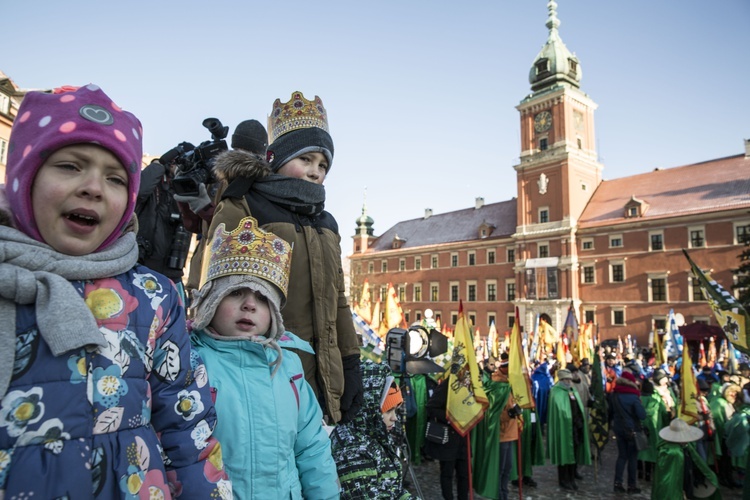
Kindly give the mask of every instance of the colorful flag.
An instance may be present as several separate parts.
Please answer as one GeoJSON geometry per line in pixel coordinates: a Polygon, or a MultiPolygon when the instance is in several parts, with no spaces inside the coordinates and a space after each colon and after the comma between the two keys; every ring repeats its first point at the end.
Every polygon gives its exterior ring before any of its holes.
{"type": "Polygon", "coordinates": [[[750,355],[750,340],[748,336],[748,325],[750,325],[750,316],[743,306],[736,300],[732,294],[724,289],[721,285],[711,278],[710,274],[703,272],[692,260],[683,248],[684,254],[691,266],[693,274],[698,281],[701,289],[725,334],[730,343],[737,349],[746,354],[750,355]]]}
{"type": "Polygon", "coordinates": [[[515,307],[515,320],[510,339],[509,363],[508,367],[509,381],[516,403],[522,408],[535,409],[535,402],[532,396],[532,387],[529,372],[528,364],[522,344],[520,330],[520,324],[518,307],[515,307]]]}
{"type": "Polygon", "coordinates": [[[363,346],[370,345],[379,349],[383,347],[383,341],[375,332],[356,312],[352,312],[352,316],[355,328],[355,330],[361,337],[363,346]]]}
{"type": "Polygon", "coordinates": [[[372,322],[372,307],[370,295],[370,289],[367,277],[363,284],[362,293],[356,311],[360,318],[369,324],[373,323],[372,322]]]}
{"type": "Polygon", "coordinates": [[[656,368],[666,363],[667,359],[665,351],[665,339],[664,341],[665,333],[657,331],[654,334],[654,342],[655,362],[656,368]]]}
{"type": "Polygon", "coordinates": [[[676,316],[673,309],[670,309],[667,322],[668,348],[666,349],[667,356],[677,357],[682,350],[682,345],[683,341],[682,336],[679,332],[679,327],[677,324],[676,316]]]}
{"type": "Polygon", "coordinates": [[[560,336],[556,330],[548,323],[544,319],[540,318],[538,329],[540,337],[540,346],[542,346],[542,358],[546,357],[547,353],[551,352],[558,343],[560,339],[560,336]]]}
{"type": "Polygon", "coordinates": [[[541,333],[539,329],[540,316],[538,313],[536,316],[534,330],[533,340],[530,349],[530,353],[529,358],[532,360],[537,360],[538,358],[539,345],[542,344],[543,346],[543,341],[540,342],[541,333]]]}
{"type": "Polygon", "coordinates": [[[402,309],[394,288],[392,284],[389,284],[387,294],[383,320],[380,325],[379,330],[379,334],[383,340],[386,336],[387,332],[394,328],[400,327],[404,328],[407,326],[405,320],[402,309]]]}
{"type": "Polygon", "coordinates": [[[705,349],[702,341],[700,341],[699,344],[699,357],[698,366],[700,367],[707,366],[707,361],[705,351],[705,349]]]}
{"type": "Polygon", "coordinates": [[[581,358],[586,356],[581,356],[578,351],[579,324],[573,307],[572,301],[569,307],[566,319],[563,326],[563,332],[567,337],[567,338],[570,343],[570,349],[573,361],[578,364],[581,358]]]}
{"type": "Polygon", "coordinates": [[[699,419],[698,410],[698,389],[690,353],[687,345],[682,352],[682,362],[680,380],[680,401],[679,417],[690,425],[694,424],[699,419]]]}
{"type": "Polygon", "coordinates": [[[488,401],[481,383],[480,371],[472,349],[471,328],[467,319],[464,315],[462,302],[459,302],[459,313],[454,335],[454,343],[451,361],[447,401],[447,417],[456,431],[463,437],[483,418],[488,401]]]}

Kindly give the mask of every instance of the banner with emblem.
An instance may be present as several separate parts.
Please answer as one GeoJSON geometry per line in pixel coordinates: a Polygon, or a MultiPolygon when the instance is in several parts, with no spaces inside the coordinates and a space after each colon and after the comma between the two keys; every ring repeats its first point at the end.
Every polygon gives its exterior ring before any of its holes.
{"type": "Polygon", "coordinates": [[[528,364],[522,344],[518,307],[515,307],[515,319],[512,331],[510,337],[509,366],[508,364],[509,381],[513,395],[517,404],[522,408],[527,409],[535,409],[535,402],[532,395],[532,386],[529,374],[528,364]]]}
{"type": "Polygon", "coordinates": [[[698,410],[698,388],[692,361],[687,342],[682,352],[682,362],[680,378],[680,398],[679,417],[690,425],[694,424],[699,419],[698,410]]]}
{"type": "Polygon", "coordinates": [[[590,427],[595,446],[599,454],[609,439],[609,429],[608,406],[604,391],[604,382],[603,368],[601,360],[601,355],[598,351],[593,357],[591,391],[594,401],[590,409],[590,427]]]}
{"type": "Polygon", "coordinates": [[[748,339],[748,326],[750,322],[750,315],[731,293],[725,290],[719,283],[712,279],[709,273],[705,272],[692,261],[687,252],[683,249],[684,254],[690,264],[694,276],[698,281],[701,289],[727,339],[737,349],[746,354],[750,355],[750,339],[748,339]]]}
{"type": "Polygon", "coordinates": [[[463,311],[462,302],[459,302],[459,311],[453,339],[453,348],[451,360],[447,401],[447,417],[453,427],[461,436],[465,436],[483,417],[488,401],[482,385],[479,367],[476,362],[471,335],[471,327],[463,311]]]}

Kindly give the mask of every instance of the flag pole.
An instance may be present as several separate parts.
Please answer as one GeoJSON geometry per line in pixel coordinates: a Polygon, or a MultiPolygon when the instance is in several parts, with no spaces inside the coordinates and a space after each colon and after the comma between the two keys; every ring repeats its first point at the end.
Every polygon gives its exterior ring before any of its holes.
{"type": "Polygon", "coordinates": [[[471,453],[471,448],[470,433],[467,432],[465,436],[467,448],[467,464],[468,468],[469,490],[469,498],[472,500],[474,499],[473,492],[472,466],[471,453]]]}
{"type": "Polygon", "coordinates": [[[517,442],[517,449],[518,457],[517,464],[518,486],[519,496],[519,500],[523,500],[522,489],[523,480],[522,457],[522,446],[521,442],[522,438],[522,431],[519,431],[519,434],[517,442]]]}

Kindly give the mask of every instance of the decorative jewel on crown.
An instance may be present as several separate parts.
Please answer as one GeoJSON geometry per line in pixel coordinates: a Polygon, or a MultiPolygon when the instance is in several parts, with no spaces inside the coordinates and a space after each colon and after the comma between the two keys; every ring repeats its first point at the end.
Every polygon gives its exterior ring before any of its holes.
{"type": "Polygon", "coordinates": [[[259,228],[254,217],[244,217],[234,230],[228,233],[223,223],[217,227],[205,249],[200,285],[201,289],[206,282],[219,277],[231,275],[249,275],[258,277],[268,281],[277,286],[286,297],[288,287],[292,253],[292,246],[284,240],[272,233],[259,228]]]}
{"type": "Polygon", "coordinates": [[[305,128],[317,127],[329,132],[327,114],[321,99],[317,96],[311,101],[306,99],[300,91],[294,91],[289,102],[283,103],[277,98],[273,104],[272,111],[268,118],[269,144],[282,135],[293,130],[305,128]]]}

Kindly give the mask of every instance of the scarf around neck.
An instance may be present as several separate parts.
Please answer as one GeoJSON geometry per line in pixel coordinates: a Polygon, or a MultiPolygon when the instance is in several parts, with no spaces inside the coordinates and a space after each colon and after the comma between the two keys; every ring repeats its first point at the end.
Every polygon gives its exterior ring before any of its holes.
{"type": "Polygon", "coordinates": [[[126,272],[137,263],[138,251],[135,233],[128,232],[102,251],[81,256],[74,256],[63,254],[11,227],[0,226],[0,319],[0,398],[7,392],[13,370],[16,347],[16,305],[34,305],[38,330],[54,355],[58,356],[68,351],[90,345],[107,346],[90,309],[70,281],[99,279],[115,276],[126,272]]]}
{"type": "Polygon", "coordinates": [[[286,208],[292,212],[303,215],[319,215],[324,210],[325,198],[325,190],[324,186],[300,179],[275,174],[255,179],[250,189],[271,201],[286,208]]]}

